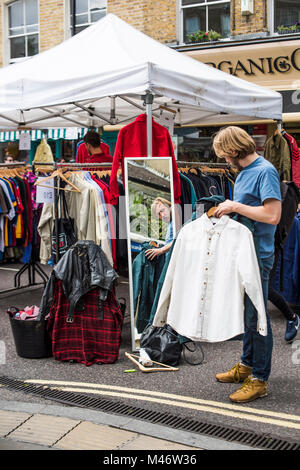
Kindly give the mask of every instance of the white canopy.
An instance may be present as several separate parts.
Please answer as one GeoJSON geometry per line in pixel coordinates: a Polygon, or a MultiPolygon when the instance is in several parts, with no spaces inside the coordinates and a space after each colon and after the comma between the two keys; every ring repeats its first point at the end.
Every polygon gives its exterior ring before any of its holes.
{"type": "Polygon", "coordinates": [[[39,54],[21,63],[10,65],[0,70],[0,130],[16,129],[20,126],[27,126],[33,129],[71,126],[84,127],[126,123],[145,110],[143,97],[147,91],[154,95],[153,112],[154,117],[159,115],[160,110],[159,106],[163,105],[176,111],[175,124],[190,124],[210,122],[224,122],[254,119],[271,119],[280,120],[282,115],[282,99],[279,93],[253,84],[213,68],[174,50],[156,41],[135,29],[114,15],[108,15],[80,33],[49,50],[39,54]]]}

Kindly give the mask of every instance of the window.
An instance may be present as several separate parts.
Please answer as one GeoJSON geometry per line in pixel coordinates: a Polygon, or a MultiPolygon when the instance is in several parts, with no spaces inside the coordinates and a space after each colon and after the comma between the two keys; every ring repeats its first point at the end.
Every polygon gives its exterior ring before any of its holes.
{"type": "Polygon", "coordinates": [[[73,6],[75,2],[75,35],[93,23],[97,21],[106,15],[107,5],[107,0],[70,0],[70,9],[71,13],[70,24],[72,30],[73,20],[73,6]]]}
{"type": "Polygon", "coordinates": [[[300,4],[299,0],[273,0],[274,4],[274,32],[284,32],[293,33],[300,32],[300,4]]]}
{"type": "Polygon", "coordinates": [[[183,42],[188,42],[188,35],[196,32],[199,30],[206,32],[213,30],[220,34],[222,38],[230,37],[230,0],[181,0],[182,10],[182,22],[183,26],[182,29],[183,33],[182,35],[183,42]]]}
{"type": "Polygon", "coordinates": [[[39,29],[38,14],[38,0],[19,0],[8,5],[8,33],[10,56],[10,62],[15,62],[19,59],[32,56],[39,53],[39,38],[38,33],[39,29]]]}

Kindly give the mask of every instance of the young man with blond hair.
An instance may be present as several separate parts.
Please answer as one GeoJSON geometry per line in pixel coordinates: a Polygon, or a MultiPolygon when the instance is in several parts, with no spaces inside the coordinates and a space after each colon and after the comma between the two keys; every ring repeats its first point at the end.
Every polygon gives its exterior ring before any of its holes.
{"type": "Polygon", "coordinates": [[[269,274],[274,260],[274,235],[281,216],[281,203],[280,182],[278,172],[272,164],[256,153],[255,142],[249,134],[239,127],[230,126],[220,130],[216,135],[213,142],[214,149],[218,157],[225,159],[227,163],[240,170],[235,182],[233,200],[227,200],[219,205],[213,216],[220,217],[226,214],[237,213],[254,221],[254,233],[259,241],[259,255],[262,265],[261,274],[267,319],[268,332],[266,336],[260,335],[257,330],[257,313],[252,303],[246,301],[245,308],[250,321],[245,324],[245,331],[243,339],[243,351],[240,362],[236,363],[230,370],[216,375],[217,381],[227,383],[238,383],[243,381],[242,386],[229,397],[232,401],[244,403],[267,395],[267,383],[271,370],[271,364],[273,341],[271,325],[267,310],[269,274]]]}

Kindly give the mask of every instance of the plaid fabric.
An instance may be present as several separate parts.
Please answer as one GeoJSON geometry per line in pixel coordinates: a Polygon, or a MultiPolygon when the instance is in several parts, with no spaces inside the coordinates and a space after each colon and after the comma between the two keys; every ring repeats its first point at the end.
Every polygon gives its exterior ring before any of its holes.
{"type": "Polygon", "coordinates": [[[50,310],[50,316],[48,322],[48,330],[52,339],[52,352],[55,359],[59,361],[67,361],[72,360],[89,366],[95,363],[113,363],[118,359],[123,318],[119,305],[113,292],[109,292],[107,300],[103,302],[103,320],[99,320],[99,294],[100,288],[96,288],[83,296],[81,306],[75,310],[73,318],[73,323],[66,323],[70,305],[68,300],[63,291],[62,281],[55,281],[54,298],[50,310]]]}

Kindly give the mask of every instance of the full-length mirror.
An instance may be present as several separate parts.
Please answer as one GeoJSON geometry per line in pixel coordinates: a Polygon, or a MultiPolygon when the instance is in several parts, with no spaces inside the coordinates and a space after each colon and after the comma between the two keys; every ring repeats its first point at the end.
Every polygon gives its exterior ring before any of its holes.
{"type": "Polygon", "coordinates": [[[166,254],[171,246],[175,231],[175,213],[173,191],[172,164],[171,158],[165,157],[152,158],[125,159],[126,203],[129,273],[130,300],[132,343],[132,351],[138,350],[140,346],[139,340],[141,334],[153,316],[153,308],[157,285],[163,268],[166,254]]]}

